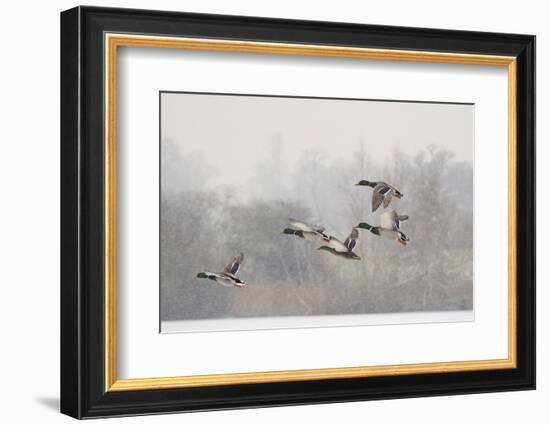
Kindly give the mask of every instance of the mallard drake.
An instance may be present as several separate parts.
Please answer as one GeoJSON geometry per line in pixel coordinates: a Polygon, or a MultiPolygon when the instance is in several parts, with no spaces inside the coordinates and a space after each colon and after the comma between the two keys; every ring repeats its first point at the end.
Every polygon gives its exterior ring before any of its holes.
{"type": "Polygon", "coordinates": [[[372,212],[376,211],[383,202],[384,208],[387,208],[391,201],[393,197],[400,198],[404,197],[402,193],[394,187],[384,182],[373,182],[365,180],[361,180],[355,185],[362,186],[368,186],[373,188],[372,203],[372,212]]]}
{"type": "Polygon", "coordinates": [[[365,222],[358,223],[357,228],[365,229],[376,235],[381,236],[387,239],[396,239],[401,245],[405,245],[410,240],[400,229],[400,222],[408,219],[408,215],[400,215],[394,210],[388,212],[384,212],[380,217],[380,226],[373,226],[365,222]]]}
{"type": "Polygon", "coordinates": [[[301,238],[309,241],[313,241],[321,243],[329,243],[330,238],[325,232],[325,228],[321,226],[313,225],[308,224],[291,218],[289,221],[290,225],[294,228],[286,228],[283,230],[283,234],[294,235],[301,238]]]}
{"type": "Polygon", "coordinates": [[[241,252],[239,256],[235,256],[231,262],[224,268],[223,272],[201,272],[197,274],[197,278],[209,279],[214,281],[222,285],[227,287],[231,287],[231,286],[240,288],[246,285],[246,282],[236,277],[244,258],[244,254],[241,252]]]}
{"type": "Polygon", "coordinates": [[[359,231],[355,228],[353,228],[349,236],[342,242],[336,238],[331,236],[327,244],[319,247],[318,250],[328,251],[334,255],[339,256],[343,258],[355,260],[360,260],[361,258],[356,254],[353,251],[357,243],[357,240],[359,236],[359,231]]]}

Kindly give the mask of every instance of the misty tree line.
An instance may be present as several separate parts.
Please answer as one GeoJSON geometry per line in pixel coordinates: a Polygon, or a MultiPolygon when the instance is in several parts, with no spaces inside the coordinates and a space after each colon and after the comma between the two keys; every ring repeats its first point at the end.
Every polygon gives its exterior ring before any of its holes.
{"type": "Polygon", "coordinates": [[[296,315],[354,314],[423,311],[462,310],[473,308],[473,170],[471,164],[454,160],[450,152],[432,145],[412,157],[397,150],[385,162],[373,159],[364,148],[358,150],[351,161],[333,161],[318,150],[305,152],[297,169],[284,178],[280,141],[275,138],[263,164],[258,167],[248,190],[259,195],[242,199],[235,188],[226,187],[206,189],[200,181],[207,180],[208,170],[197,166],[197,158],[183,156],[167,143],[163,154],[161,210],[161,318],[167,320],[296,315]],[[289,217],[324,225],[329,233],[343,240],[361,220],[377,226],[383,207],[374,213],[370,212],[372,189],[354,185],[361,179],[384,180],[396,186],[404,195],[404,199],[392,201],[389,208],[410,216],[401,228],[411,240],[407,247],[362,231],[355,251],[363,260],[349,261],[318,250],[315,244],[282,233],[289,217]],[[242,289],[222,287],[210,281],[194,278],[200,270],[221,271],[231,258],[242,251],[246,255],[239,276],[249,284],[242,289]],[[182,185],[173,185],[176,178],[182,185]]]}

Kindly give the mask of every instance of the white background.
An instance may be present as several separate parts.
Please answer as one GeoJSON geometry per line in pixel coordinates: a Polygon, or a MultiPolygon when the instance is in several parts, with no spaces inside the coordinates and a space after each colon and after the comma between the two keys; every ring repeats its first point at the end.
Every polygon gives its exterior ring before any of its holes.
{"type": "MultiPolygon", "coordinates": [[[[67,1],[9,3],[3,6],[0,29],[3,43],[0,85],[0,103],[2,107],[0,182],[2,186],[1,280],[4,290],[0,312],[2,339],[0,359],[2,423],[69,423],[70,419],[58,414],[59,350],[59,122],[59,11],[76,5],[67,1]]],[[[550,396],[550,341],[548,304],[550,295],[547,285],[549,274],[547,258],[550,252],[543,244],[549,236],[549,230],[541,225],[538,234],[538,391],[532,392],[492,394],[237,411],[120,419],[109,422],[137,423],[246,424],[308,421],[318,423],[391,423],[454,424],[491,422],[500,424],[527,423],[547,423],[549,414],[545,404],[550,396]]],[[[196,0],[192,1],[96,1],[98,5],[165,9],[266,16],[474,30],[533,33],[538,35],[538,116],[543,118],[550,113],[547,75],[550,75],[550,34],[544,2],[465,1],[450,3],[427,1],[358,2],[354,1],[282,1],[273,2],[196,0]]],[[[538,175],[538,217],[550,215],[550,206],[543,183],[550,178],[549,168],[541,166],[538,175]]],[[[545,119],[539,119],[538,140],[548,140],[549,127],[545,119]]],[[[538,143],[539,165],[549,155],[548,143],[538,143]]]]}
{"type": "MultiPolygon", "coordinates": [[[[119,113],[117,146],[119,198],[118,203],[118,333],[119,337],[118,370],[120,378],[134,378],[321,368],[470,360],[502,359],[507,357],[507,268],[500,266],[507,261],[507,216],[494,211],[507,211],[507,67],[346,60],[331,58],[303,58],[267,55],[124,48],[119,55],[119,113]],[[259,330],[248,332],[158,334],[159,303],[150,301],[159,299],[158,264],[159,219],[158,92],[162,89],[185,91],[204,91],[284,95],[310,95],[348,98],[352,97],[466,102],[475,103],[475,197],[474,276],[475,322],[418,324],[439,320],[418,312],[409,324],[394,326],[356,326],[308,329],[307,323],[319,323],[315,318],[301,319],[307,325],[300,329],[259,330]],[[230,347],[244,347],[237,356],[219,354],[230,347]],[[483,172],[490,167],[491,173],[483,172]]],[[[376,316],[388,320],[387,315],[352,316],[356,324],[376,323],[376,316]]],[[[271,328],[281,328],[285,320],[270,317],[271,328]]],[[[324,324],[343,318],[326,317],[324,324]]],[[[439,321],[449,321],[441,311],[439,321]]],[[[253,319],[244,323],[259,323],[253,319]]]]}

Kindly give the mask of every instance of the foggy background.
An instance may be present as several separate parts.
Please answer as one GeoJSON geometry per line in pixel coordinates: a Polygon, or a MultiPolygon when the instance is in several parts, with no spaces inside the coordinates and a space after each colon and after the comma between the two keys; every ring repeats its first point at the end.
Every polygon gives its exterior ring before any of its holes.
{"type": "Polygon", "coordinates": [[[473,298],[473,105],[214,95],[179,93],[161,93],[161,320],[175,320],[299,315],[358,314],[458,310],[472,310],[473,298]],[[290,217],[327,227],[327,232],[343,241],[361,220],[378,226],[380,213],[393,209],[410,216],[401,228],[411,240],[405,247],[362,230],[355,251],[363,260],[351,262],[317,250],[318,245],[282,233],[290,217]],[[238,276],[249,284],[241,289],[223,287],[212,281],[195,278],[198,271],[220,271],[241,250],[246,256],[238,276]],[[360,179],[387,181],[405,194],[401,200],[394,199],[386,211],[381,207],[371,214],[372,188],[355,186],[360,179]]]}

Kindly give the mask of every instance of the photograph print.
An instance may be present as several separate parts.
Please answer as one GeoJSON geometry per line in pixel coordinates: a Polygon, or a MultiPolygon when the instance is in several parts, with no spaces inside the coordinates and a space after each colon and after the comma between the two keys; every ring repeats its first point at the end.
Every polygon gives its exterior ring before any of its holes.
{"type": "Polygon", "coordinates": [[[473,320],[474,278],[473,270],[474,130],[474,104],[457,103],[181,92],[160,92],[160,328],[162,333],[447,322],[473,320]]]}

